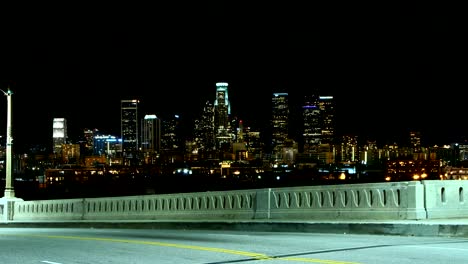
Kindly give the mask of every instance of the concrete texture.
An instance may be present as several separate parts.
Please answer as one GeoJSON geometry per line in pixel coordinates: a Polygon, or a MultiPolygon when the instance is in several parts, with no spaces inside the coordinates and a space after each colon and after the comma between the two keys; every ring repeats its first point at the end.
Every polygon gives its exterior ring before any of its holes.
{"type": "Polygon", "coordinates": [[[210,230],[254,231],[265,232],[295,232],[318,233],[349,234],[365,234],[388,235],[411,236],[419,236],[468,237],[468,219],[419,220],[387,221],[370,221],[366,222],[358,221],[313,221],[309,222],[301,221],[197,221],[140,221],[136,220],[116,221],[54,221],[26,222],[12,221],[4,223],[0,223],[0,227],[27,227],[56,228],[124,228],[147,229],[187,229],[210,230]]]}

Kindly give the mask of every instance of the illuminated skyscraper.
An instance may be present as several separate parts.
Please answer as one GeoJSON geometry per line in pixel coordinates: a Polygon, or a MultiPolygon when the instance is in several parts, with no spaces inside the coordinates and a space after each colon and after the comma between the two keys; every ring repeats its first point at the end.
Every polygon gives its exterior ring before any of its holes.
{"type": "Polygon", "coordinates": [[[303,127],[304,153],[309,153],[317,151],[318,146],[322,144],[329,144],[331,147],[335,140],[335,128],[334,101],[332,96],[306,95],[302,109],[303,127]]]}
{"type": "Polygon", "coordinates": [[[84,129],[83,134],[84,132],[84,139],[83,146],[85,151],[84,155],[89,155],[93,154],[94,150],[94,138],[99,134],[99,130],[97,129],[92,129],[94,130],[88,129],[84,129]]]}
{"type": "Polygon", "coordinates": [[[63,145],[67,143],[67,126],[66,119],[64,118],[54,118],[53,121],[53,152],[57,157],[61,156],[63,147],[63,145]]]}
{"type": "Polygon", "coordinates": [[[181,145],[181,136],[179,132],[180,130],[180,115],[173,115],[165,118],[161,122],[162,129],[161,130],[161,149],[167,152],[181,150],[182,146],[181,145]]]}
{"type": "Polygon", "coordinates": [[[303,125],[303,140],[304,144],[303,149],[304,153],[309,153],[316,152],[317,148],[321,142],[322,132],[321,123],[321,114],[318,95],[309,95],[305,97],[304,103],[302,107],[303,125]]]}
{"type": "Polygon", "coordinates": [[[212,102],[208,100],[206,102],[201,115],[199,119],[195,120],[195,126],[194,130],[195,140],[199,154],[203,157],[208,158],[212,153],[215,149],[216,144],[215,140],[214,127],[214,106],[212,102]]]}
{"type": "Polygon", "coordinates": [[[182,137],[181,132],[181,124],[179,115],[175,114],[170,116],[164,117],[161,120],[161,152],[160,159],[163,165],[168,165],[177,163],[181,163],[184,159],[184,155],[185,147],[182,137]]]}
{"type": "Polygon", "coordinates": [[[281,153],[284,146],[289,137],[289,112],[290,114],[288,93],[273,93],[272,100],[272,146],[273,152],[277,154],[277,155],[281,153]]]}
{"type": "Polygon", "coordinates": [[[216,97],[214,105],[214,123],[215,135],[217,143],[217,148],[220,149],[225,148],[230,145],[232,137],[231,135],[229,118],[231,113],[230,104],[228,97],[228,83],[222,82],[218,82],[216,85],[216,97]]]}
{"type": "Polygon", "coordinates": [[[122,149],[122,153],[124,161],[124,165],[130,165],[132,160],[137,158],[139,143],[139,128],[139,100],[121,100],[121,129],[122,149]]]}
{"type": "Polygon", "coordinates": [[[322,137],[321,142],[323,144],[333,144],[335,141],[335,128],[336,124],[335,115],[335,102],[333,96],[319,96],[319,105],[321,113],[321,117],[322,121],[321,130],[322,137]]]}
{"type": "Polygon", "coordinates": [[[142,131],[141,147],[142,151],[145,155],[145,157],[155,157],[158,152],[159,154],[161,142],[161,120],[157,116],[153,114],[154,115],[146,115],[142,121],[142,126],[141,133],[142,131]]]}

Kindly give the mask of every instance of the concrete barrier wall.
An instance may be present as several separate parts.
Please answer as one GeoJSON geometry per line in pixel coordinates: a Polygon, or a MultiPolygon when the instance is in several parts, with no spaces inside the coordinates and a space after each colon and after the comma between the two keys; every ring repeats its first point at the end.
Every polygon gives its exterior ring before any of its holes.
{"type": "Polygon", "coordinates": [[[198,220],[202,219],[207,220],[234,219],[252,219],[265,213],[257,208],[257,196],[266,191],[265,190],[250,190],[218,192],[190,193],[137,196],[123,197],[105,198],[85,199],[84,212],[84,220],[107,220],[111,219],[130,220],[198,220]]]}
{"type": "Polygon", "coordinates": [[[446,180],[444,181],[423,181],[425,188],[425,196],[427,215],[428,219],[453,218],[457,218],[468,217],[468,180],[446,180]]]}
{"type": "Polygon", "coordinates": [[[65,200],[49,200],[27,201],[15,202],[14,207],[14,211],[13,220],[79,220],[83,219],[83,204],[84,199],[67,199],[65,200]]]}
{"type": "Polygon", "coordinates": [[[14,201],[14,211],[10,220],[16,221],[69,220],[225,220],[277,219],[298,220],[411,220],[433,218],[468,217],[467,196],[468,181],[411,181],[364,184],[352,184],[279,188],[228,191],[116,197],[55,200],[25,201],[14,201]]]}
{"type": "Polygon", "coordinates": [[[272,189],[272,196],[271,217],[274,219],[298,219],[305,220],[310,219],[357,220],[361,219],[372,220],[420,219],[426,218],[423,196],[424,192],[423,185],[419,182],[409,182],[381,183],[319,186],[307,187],[281,188],[272,189]]]}

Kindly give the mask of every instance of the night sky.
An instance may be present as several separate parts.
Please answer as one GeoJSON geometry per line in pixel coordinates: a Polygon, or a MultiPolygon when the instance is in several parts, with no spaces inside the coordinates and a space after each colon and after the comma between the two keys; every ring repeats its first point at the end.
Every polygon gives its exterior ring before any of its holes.
{"type": "MultiPolygon", "coordinates": [[[[269,106],[272,92],[288,92],[294,99],[317,90],[323,95],[333,95],[337,102],[337,133],[342,134],[355,133],[364,138],[392,141],[407,137],[410,129],[421,130],[424,142],[442,145],[468,136],[465,105],[467,55],[462,18],[454,14],[456,7],[392,5],[355,5],[334,3],[327,6],[197,6],[159,7],[116,7],[91,10],[84,7],[65,8],[62,13],[15,12],[1,31],[1,54],[0,89],[12,89],[14,146],[18,148],[32,144],[47,144],[51,143],[52,118],[67,117],[70,135],[79,134],[83,128],[97,128],[103,132],[118,135],[120,131],[120,99],[141,98],[145,112],[158,115],[179,114],[188,119],[200,111],[206,100],[215,100],[215,82],[228,82],[233,114],[249,123],[260,125],[268,122],[269,106]]],[[[0,130],[6,131],[6,100],[0,104],[0,130]]]]}

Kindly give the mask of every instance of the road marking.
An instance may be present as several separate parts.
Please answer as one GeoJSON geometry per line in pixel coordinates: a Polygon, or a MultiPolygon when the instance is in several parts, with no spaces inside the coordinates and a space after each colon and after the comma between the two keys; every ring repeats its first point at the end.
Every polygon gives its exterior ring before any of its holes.
{"type": "MultiPolygon", "coordinates": [[[[197,246],[180,244],[136,240],[118,239],[106,238],[90,237],[68,236],[44,235],[13,235],[16,236],[37,237],[44,238],[65,239],[82,240],[98,241],[113,242],[135,244],[150,245],[176,248],[197,250],[230,254],[243,256],[250,257],[257,260],[281,260],[301,262],[321,263],[326,264],[359,264],[358,262],[354,262],[340,261],[306,258],[284,257],[280,257],[270,256],[263,254],[252,252],[227,249],[210,247],[197,246]]],[[[43,263],[54,264],[60,264],[62,263],[46,262],[43,263]]]]}

